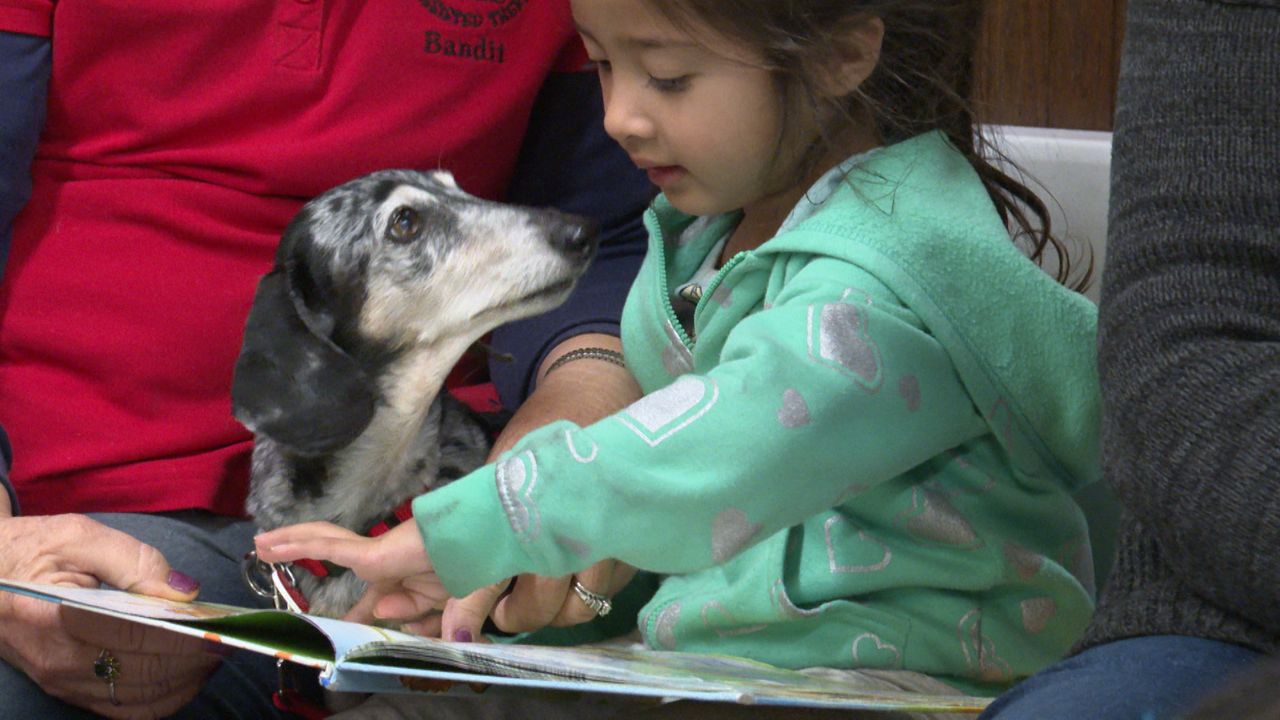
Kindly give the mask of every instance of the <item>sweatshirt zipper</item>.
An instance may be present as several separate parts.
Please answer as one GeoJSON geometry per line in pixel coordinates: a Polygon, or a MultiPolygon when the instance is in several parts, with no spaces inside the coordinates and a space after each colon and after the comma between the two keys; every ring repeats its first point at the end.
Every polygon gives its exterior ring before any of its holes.
{"type": "Polygon", "coordinates": [[[665,249],[666,244],[664,234],[660,224],[654,217],[650,223],[649,230],[655,241],[659,272],[659,291],[666,320],[669,325],[674,328],[678,336],[687,349],[692,351],[695,342],[688,334],[683,325],[677,318],[670,298],[669,289],[668,273],[666,264],[665,249]]]}
{"type": "MultiPolygon", "coordinates": [[[[697,339],[691,337],[678,318],[671,301],[670,290],[665,251],[666,247],[665,238],[661,225],[654,218],[648,229],[656,241],[657,258],[660,270],[659,289],[666,320],[675,330],[678,336],[687,349],[693,351],[697,339]]],[[[694,313],[695,318],[716,289],[732,269],[746,258],[748,251],[735,253],[712,278],[704,288],[701,296],[695,306],[694,313]]]]}
{"type": "Polygon", "coordinates": [[[745,260],[749,251],[741,251],[732,256],[721,269],[717,272],[703,289],[702,295],[695,307],[695,317],[703,305],[703,301],[709,299],[718,287],[732,270],[741,262],[745,260]]]}

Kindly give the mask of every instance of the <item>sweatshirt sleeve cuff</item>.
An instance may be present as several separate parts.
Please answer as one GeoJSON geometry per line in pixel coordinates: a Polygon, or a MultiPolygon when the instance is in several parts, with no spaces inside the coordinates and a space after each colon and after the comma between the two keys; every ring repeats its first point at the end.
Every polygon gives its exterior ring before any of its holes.
{"type": "Polygon", "coordinates": [[[536,565],[528,552],[530,548],[520,541],[497,490],[495,465],[487,465],[464,478],[420,496],[413,503],[413,513],[429,557],[435,570],[451,595],[461,597],[478,588],[529,570],[536,565]]]}

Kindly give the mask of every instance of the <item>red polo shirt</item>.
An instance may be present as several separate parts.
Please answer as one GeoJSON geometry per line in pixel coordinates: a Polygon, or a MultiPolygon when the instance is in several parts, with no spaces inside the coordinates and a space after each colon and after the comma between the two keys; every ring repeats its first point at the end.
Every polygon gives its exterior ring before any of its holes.
{"type": "Polygon", "coordinates": [[[550,71],[580,67],[584,57],[572,29],[567,3],[560,0],[205,0],[194,4],[139,0],[0,0],[0,29],[51,37],[54,60],[46,125],[34,164],[32,199],[14,223],[11,254],[0,293],[0,416],[17,452],[12,477],[27,514],[93,510],[142,511],[203,507],[227,514],[242,514],[251,437],[230,415],[230,378],[256,279],[269,268],[280,231],[304,201],[330,187],[369,171],[388,167],[449,168],[464,188],[481,196],[500,197],[509,179],[536,91],[550,71]]]}

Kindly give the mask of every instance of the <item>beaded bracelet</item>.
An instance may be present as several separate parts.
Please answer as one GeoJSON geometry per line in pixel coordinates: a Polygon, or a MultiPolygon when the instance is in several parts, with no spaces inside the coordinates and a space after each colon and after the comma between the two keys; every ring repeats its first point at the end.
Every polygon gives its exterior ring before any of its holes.
{"type": "Polygon", "coordinates": [[[605,361],[616,365],[625,369],[626,365],[623,355],[616,351],[604,348],[594,347],[585,347],[571,350],[558,357],[542,376],[545,377],[566,363],[582,359],[592,359],[605,361]]]}

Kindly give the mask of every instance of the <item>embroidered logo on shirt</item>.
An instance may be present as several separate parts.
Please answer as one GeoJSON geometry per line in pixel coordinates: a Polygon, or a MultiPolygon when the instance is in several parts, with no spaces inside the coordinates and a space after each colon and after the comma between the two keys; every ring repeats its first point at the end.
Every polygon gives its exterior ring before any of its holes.
{"type": "MultiPolygon", "coordinates": [[[[455,27],[469,29],[497,29],[514,19],[524,10],[528,0],[470,0],[460,5],[458,0],[419,0],[420,4],[437,19],[455,27]]],[[[427,54],[473,61],[501,64],[506,60],[506,47],[504,43],[487,35],[460,37],[437,30],[426,30],[424,39],[423,50],[427,54]]]]}
{"type": "Polygon", "coordinates": [[[475,61],[490,62],[500,64],[505,62],[505,44],[483,36],[474,40],[464,40],[448,38],[439,32],[427,31],[425,35],[424,53],[475,61]]]}
{"type": "Polygon", "coordinates": [[[465,10],[456,6],[456,0],[418,0],[432,15],[446,22],[461,27],[473,28],[485,26],[495,28],[505,24],[520,14],[529,0],[471,0],[470,4],[480,6],[479,10],[465,10]]]}

